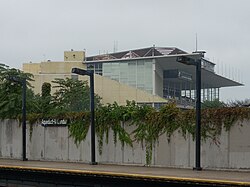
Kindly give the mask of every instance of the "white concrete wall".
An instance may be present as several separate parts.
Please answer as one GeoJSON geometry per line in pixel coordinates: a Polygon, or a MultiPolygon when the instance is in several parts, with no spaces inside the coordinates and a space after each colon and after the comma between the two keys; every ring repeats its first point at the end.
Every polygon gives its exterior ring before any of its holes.
{"type": "MultiPolygon", "coordinates": [[[[88,163],[90,160],[90,133],[89,131],[86,140],[78,145],[75,144],[73,139],[69,136],[68,127],[43,127],[39,124],[35,124],[33,127],[32,137],[29,137],[29,125],[27,125],[27,156],[29,160],[46,160],[61,161],[84,162],[88,163]]],[[[238,123],[233,126],[229,132],[223,130],[216,143],[210,139],[205,142],[202,142],[201,157],[201,164],[203,168],[250,168],[250,121],[244,121],[241,126],[238,123]]],[[[191,135],[187,134],[185,138],[177,131],[168,140],[165,134],[161,136],[158,143],[156,143],[153,149],[152,165],[159,166],[192,168],[194,165],[195,142],[191,135]]],[[[141,144],[134,142],[132,148],[128,146],[123,147],[119,141],[114,146],[113,135],[110,131],[109,138],[109,142],[107,145],[104,139],[103,152],[100,156],[96,148],[96,158],[97,162],[108,163],[146,165],[145,150],[141,144]]],[[[22,129],[18,122],[13,120],[0,121],[0,158],[10,158],[21,159],[22,155],[22,129]]],[[[126,130],[131,133],[134,130],[134,126],[125,126],[126,130]]],[[[96,146],[98,144],[96,138],[96,146]]]]}
{"type": "Polygon", "coordinates": [[[1,157],[14,158],[21,158],[22,156],[22,135],[21,137],[22,130],[17,121],[7,120],[3,121],[0,122],[0,135],[1,133],[0,140],[0,147],[1,147],[0,151],[0,155],[1,157]]]}

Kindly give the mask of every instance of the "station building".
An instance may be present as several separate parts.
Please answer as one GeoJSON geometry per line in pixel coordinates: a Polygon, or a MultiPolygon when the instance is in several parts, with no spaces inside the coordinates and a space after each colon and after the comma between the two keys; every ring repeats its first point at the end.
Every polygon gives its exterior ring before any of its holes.
{"type": "MultiPolygon", "coordinates": [[[[195,84],[196,80],[195,73],[195,66],[190,66],[177,62],[176,58],[183,55],[195,58],[195,54],[186,52],[174,47],[150,47],[140,49],[130,50],[119,52],[85,57],[85,51],[64,51],[64,61],[49,61],[37,63],[27,63],[23,64],[23,72],[33,73],[35,81],[31,83],[33,84],[35,93],[39,93],[43,82],[50,82],[56,78],[64,78],[69,77],[88,81],[88,77],[80,76],[71,73],[71,69],[75,67],[94,71],[95,75],[95,93],[102,97],[102,103],[112,103],[115,101],[119,104],[125,104],[127,100],[134,100],[139,104],[145,104],[152,105],[157,108],[171,100],[175,100],[179,106],[185,108],[194,106],[195,100],[195,84]]],[[[202,68],[201,72],[202,76],[202,101],[219,99],[220,95],[220,87],[241,86],[242,84],[215,73],[215,64],[207,59],[202,57],[202,68]]]]}

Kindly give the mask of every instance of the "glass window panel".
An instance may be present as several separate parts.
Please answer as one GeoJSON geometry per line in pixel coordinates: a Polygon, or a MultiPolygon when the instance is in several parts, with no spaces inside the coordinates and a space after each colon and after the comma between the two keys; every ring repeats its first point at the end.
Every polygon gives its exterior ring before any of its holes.
{"type": "Polygon", "coordinates": [[[104,64],[99,63],[95,65],[96,71],[96,73],[101,74],[104,76],[109,78],[120,82],[146,91],[150,93],[152,93],[153,88],[152,87],[152,60],[139,60],[137,61],[133,60],[129,60],[131,61],[122,62],[106,63],[102,63],[104,64]]]}

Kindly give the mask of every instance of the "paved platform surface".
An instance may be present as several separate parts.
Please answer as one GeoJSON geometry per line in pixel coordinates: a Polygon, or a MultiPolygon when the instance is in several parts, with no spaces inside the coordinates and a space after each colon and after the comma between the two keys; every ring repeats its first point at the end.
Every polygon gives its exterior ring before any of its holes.
{"type": "Polygon", "coordinates": [[[96,175],[105,175],[124,176],[142,178],[148,178],[164,180],[180,180],[193,181],[213,183],[224,183],[226,184],[250,186],[250,170],[233,170],[229,171],[213,170],[209,170],[195,171],[191,169],[178,169],[174,168],[152,167],[134,166],[112,165],[104,164],[92,165],[81,163],[58,162],[46,161],[27,161],[4,159],[0,159],[0,169],[2,168],[38,170],[47,170],[51,172],[55,171],[79,173],[91,174],[96,175]]]}

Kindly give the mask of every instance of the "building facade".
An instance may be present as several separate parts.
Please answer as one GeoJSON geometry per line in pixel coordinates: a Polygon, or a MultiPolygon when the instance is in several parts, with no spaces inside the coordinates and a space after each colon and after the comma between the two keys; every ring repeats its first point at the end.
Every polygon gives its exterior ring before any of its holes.
{"type": "MultiPolygon", "coordinates": [[[[115,53],[94,56],[86,58],[87,69],[92,70],[97,74],[119,82],[145,91],[150,94],[159,96],[163,98],[176,100],[180,105],[193,105],[195,101],[195,84],[196,80],[195,73],[195,66],[188,66],[177,62],[176,59],[179,55],[192,55],[177,48],[155,47],[150,47],[148,48],[138,49],[115,53]]],[[[219,99],[220,93],[220,87],[237,86],[243,85],[235,81],[230,80],[215,73],[215,64],[204,58],[202,58],[202,89],[201,91],[202,101],[219,99]]]]}
{"type": "MultiPolygon", "coordinates": [[[[31,73],[34,75],[34,81],[30,82],[33,87],[33,89],[36,94],[41,93],[41,87],[44,82],[48,82],[52,84],[52,92],[55,92],[54,84],[52,82],[54,79],[59,78],[65,79],[66,78],[72,78],[81,80],[85,81],[89,81],[89,78],[86,76],[80,76],[71,73],[72,68],[76,68],[87,69],[87,65],[85,61],[85,52],[83,56],[82,53],[71,50],[64,52],[64,61],[52,61],[50,60],[38,63],[24,63],[22,68],[24,72],[31,73]]],[[[139,103],[150,103],[154,105],[159,105],[159,103],[168,103],[165,99],[156,95],[153,95],[143,90],[135,88],[130,86],[108,78],[100,75],[101,74],[95,74],[94,78],[95,82],[95,93],[99,95],[102,99],[102,104],[113,103],[115,100],[118,104],[125,105],[127,100],[131,101],[133,100],[139,103]]]]}
{"type": "MultiPolygon", "coordinates": [[[[23,64],[23,71],[34,74],[35,80],[33,84],[35,93],[39,93],[43,82],[50,82],[56,78],[61,78],[72,77],[84,80],[88,78],[71,74],[71,69],[75,67],[94,71],[95,75],[95,92],[103,98],[103,103],[112,103],[115,101],[121,104],[125,104],[127,100],[134,100],[139,104],[149,104],[158,107],[166,103],[170,99],[176,101],[179,106],[186,107],[193,106],[195,101],[195,85],[196,79],[194,66],[188,66],[177,62],[176,58],[181,55],[190,56],[195,56],[177,48],[161,47],[151,47],[142,49],[130,50],[121,52],[85,57],[85,51],[64,51],[64,61],[58,62],[54,62],[50,61],[38,63],[29,63],[23,64]]],[[[239,83],[216,74],[214,70],[215,64],[208,60],[203,58],[202,61],[202,101],[219,99],[219,92],[221,87],[238,86],[243,85],[239,83]]]]}

